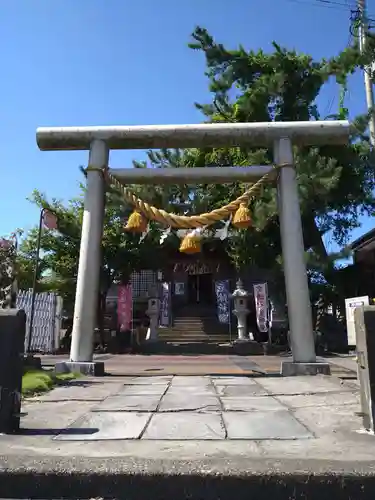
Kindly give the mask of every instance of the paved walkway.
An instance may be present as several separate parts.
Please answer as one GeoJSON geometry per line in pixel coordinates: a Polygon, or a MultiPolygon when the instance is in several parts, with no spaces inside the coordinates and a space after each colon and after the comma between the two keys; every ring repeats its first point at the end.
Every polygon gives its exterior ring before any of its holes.
{"type": "MultiPolygon", "coordinates": [[[[76,380],[45,395],[27,400],[23,405],[22,432],[17,435],[0,436],[0,496],[32,494],[34,499],[39,491],[70,495],[76,498],[87,498],[88,491],[103,491],[102,496],[117,483],[117,489],[129,488],[129,498],[145,498],[138,492],[147,485],[141,477],[149,476],[161,489],[162,479],[173,475],[173,481],[163,483],[163,491],[150,496],[166,499],[180,497],[186,486],[181,477],[200,477],[199,491],[194,498],[230,498],[234,484],[228,479],[245,476],[277,478],[273,490],[264,490],[263,480],[253,479],[259,487],[257,498],[269,498],[269,492],[278,491],[285,482],[283,474],[291,478],[286,480],[292,492],[297,479],[304,492],[305,485],[318,480],[317,495],[307,498],[320,498],[320,482],[334,484],[326,475],[361,474],[371,478],[374,473],[375,438],[362,430],[361,424],[358,387],[350,381],[326,376],[286,378],[265,376],[256,377],[234,376],[166,376],[149,377],[119,376],[76,380]],[[218,476],[226,478],[227,497],[215,491],[224,484],[212,486],[218,476]],[[79,494],[84,483],[88,489],[79,494]]],[[[359,477],[353,498],[372,498],[373,485],[367,484],[365,494],[359,477]]],[[[248,498],[248,486],[238,482],[238,498],[248,498]]],[[[346,483],[338,481],[335,486],[341,491],[346,483]]]]}
{"type": "MultiPolygon", "coordinates": [[[[169,458],[172,451],[178,455],[182,452],[181,441],[193,442],[194,453],[204,448],[208,455],[227,448],[225,443],[241,441],[240,445],[254,456],[279,453],[296,458],[315,457],[346,460],[349,447],[351,458],[356,456],[358,461],[373,458],[375,451],[375,439],[361,432],[361,426],[358,387],[333,377],[298,377],[294,378],[264,377],[155,376],[151,377],[107,377],[100,379],[77,380],[66,386],[57,388],[45,395],[25,401],[23,411],[28,413],[22,420],[22,435],[2,436],[0,440],[0,454],[19,454],[23,448],[24,453],[72,456],[78,452],[90,456],[120,454],[125,450],[120,440],[132,440],[133,444],[126,449],[144,457],[144,453],[169,458]],[[215,441],[214,447],[208,445],[208,441],[215,441]],[[98,448],[97,441],[103,441],[98,448]],[[79,445],[85,441],[85,448],[79,445]]],[[[229,454],[239,446],[228,444],[229,454]]]]}

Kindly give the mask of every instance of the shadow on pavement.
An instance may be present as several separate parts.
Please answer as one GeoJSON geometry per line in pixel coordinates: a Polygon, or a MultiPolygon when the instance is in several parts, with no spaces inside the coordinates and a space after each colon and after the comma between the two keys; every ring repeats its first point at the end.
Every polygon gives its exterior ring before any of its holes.
{"type": "Polygon", "coordinates": [[[22,428],[16,433],[20,435],[35,436],[39,435],[42,436],[53,436],[58,434],[61,435],[91,435],[99,432],[99,428],[72,428],[60,429],[56,428],[56,429],[47,428],[43,429],[33,428],[22,428]]]}

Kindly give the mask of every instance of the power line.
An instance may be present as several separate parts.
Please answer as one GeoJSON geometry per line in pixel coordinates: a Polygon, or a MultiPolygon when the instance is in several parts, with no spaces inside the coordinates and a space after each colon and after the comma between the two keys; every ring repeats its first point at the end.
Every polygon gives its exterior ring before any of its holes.
{"type": "MultiPolygon", "coordinates": [[[[350,0],[343,1],[337,0],[286,0],[286,1],[297,4],[302,5],[307,5],[321,8],[334,10],[344,12],[352,12],[357,10],[354,0],[351,3],[350,0]]],[[[375,13],[371,14],[372,13],[368,14],[369,21],[375,22],[375,13]]]]}
{"type": "Polygon", "coordinates": [[[336,2],[332,3],[330,1],[310,0],[286,0],[292,3],[303,5],[307,5],[317,7],[334,10],[344,11],[346,12],[350,11],[350,7],[346,4],[340,2],[336,2]]]}
{"type": "Polygon", "coordinates": [[[314,0],[318,3],[324,4],[327,5],[332,5],[344,7],[347,9],[349,7],[350,9],[350,5],[348,5],[348,2],[344,2],[333,0],[314,0]]]}

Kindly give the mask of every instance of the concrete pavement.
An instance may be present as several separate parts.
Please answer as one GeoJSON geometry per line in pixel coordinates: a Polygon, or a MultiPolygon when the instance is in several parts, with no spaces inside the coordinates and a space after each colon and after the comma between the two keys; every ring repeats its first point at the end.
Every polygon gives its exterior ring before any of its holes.
{"type": "Polygon", "coordinates": [[[338,355],[334,356],[330,356],[324,359],[336,367],[339,367],[345,370],[349,370],[354,372],[357,373],[357,365],[356,356],[354,355],[338,355]]]}
{"type": "Polygon", "coordinates": [[[282,492],[289,495],[275,498],[328,498],[328,490],[330,498],[373,498],[375,438],[362,431],[361,424],[358,387],[350,381],[324,376],[294,378],[229,376],[180,376],[165,375],[154,377],[126,377],[114,376],[97,379],[81,379],[25,402],[23,409],[28,414],[22,420],[22,434],[0,437],[0,496],[22,498],[21,493],[35,498],[47,498],[46,494],[82,498],[103,496],[120,499],[125,487],[129,499],[145,498],[145,488],[152,488],[152,498],[231,498],[235,486],[237,499],[248,498],[252,492],[257,499],[282,492]]]}
{"type": "MultiPolygon", "coordinates": [[[[9,444],[11,454],[13,442],[17,444],[17,451],[25,444],[28,450],[33,443],[38,454],[39,445],[43,440],[43,453],[57,449],[67,455],[76,453],[76,443],[86,442],[85,449],[90,456],[98,447],[87,446],[95,441],[142,440],[172,441],[229,440],[303,440],[304,451],[317,450],[322,443],[319,438],[336,436],[333,445],[338,442],[337,435],[356,442],[363,437],[367,448],[369,437],[360,435],[359,398],[358,389],[350,383],[343,383],[333,377],[263,377],[156,376],[152,377],[109,377],[93,379],[79,379],[39,397],[26,400],[22,409],[28,414],[22,420],[22,436],[3,436],[0,440],[0,445],[9,444]]],[[[336,451],[330,458],[337,458],[336,451]]]]}

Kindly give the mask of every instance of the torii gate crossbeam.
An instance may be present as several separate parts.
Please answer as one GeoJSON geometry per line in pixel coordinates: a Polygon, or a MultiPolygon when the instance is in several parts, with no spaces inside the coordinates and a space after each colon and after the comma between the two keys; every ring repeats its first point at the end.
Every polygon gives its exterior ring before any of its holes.
{"type": "MultiPolygon", "coordinates": [[[[281,122],[174,125],[37,128],[37,142],[40,149],[45,151],[58,150],[89,150],[89,169],[87,173],[87,188],[85,198],[71,350],[70,363],[65,363],[64,368],[94,374],[104,371],[104,363],[93,363],[93,336],[96,318],[104,206],[104,171],[108,169],[109,153],[111,149],[143,149],[242,146],[273,147],[275,164],[282,165],[277,179],[280,225],[287,299],[293,357],[293,362],[282,363],[282,374],[287,375],[329,373],[329,365],[316,361],[309,292],[305,262],[302,229],[296,177],[293,159],[292,144],[303,145],[344,144],[348,142],[351,125],[346,121],[310,121],[306,122],[281,122]]],[[[192,183],[207,182],[218,183],[259,178],[270,170],[269,165],[245,168],[208,167],[203,169],[157,169],[150,171],[139,169],[125,169],[111,170],[112,174],[130,184],[169,183],[192,183]]]]}

